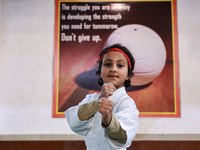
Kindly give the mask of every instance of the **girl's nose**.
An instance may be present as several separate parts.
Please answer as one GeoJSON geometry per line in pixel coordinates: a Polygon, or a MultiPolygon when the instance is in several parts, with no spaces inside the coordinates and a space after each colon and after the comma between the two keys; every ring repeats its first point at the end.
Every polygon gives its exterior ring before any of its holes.
{"type": "Polygon", "coordinates": [[[117,71],[117,66],[116,65],[112,65],[110,69],[110,71],[115,72],[117,71]]]}

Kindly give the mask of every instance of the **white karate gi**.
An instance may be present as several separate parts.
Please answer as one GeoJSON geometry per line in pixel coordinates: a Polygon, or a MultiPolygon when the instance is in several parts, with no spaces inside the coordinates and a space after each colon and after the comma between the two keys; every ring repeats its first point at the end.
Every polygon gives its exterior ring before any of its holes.
{"type": "Polygon", "coordinates": [[[138,118],[139,113],[133,100],[127,94],[124,87],[121,88],[116,90],[108,99],[113,101],[114,103],[113,114],[115,117],[119,122],[122,128],[122,129],[126,131],[127,139],[126,143],[122,143],[119,141],[114,140],[108,137],[108,136],[105,131],[105,128],[102,127],[101,120],[101,115],[98,111],[91,119],[84,121],[80,121],[78,115],[78,109],[79,109],[81,105],[89,103],[93,101],[99,97],[99,94],[88,94],[85,99],[76,106],[72,107],[65,111],[65,115],[69,125],[72,130],[73,131],[78,134],[85,136],[85,141],[87,148],[87,150],[126,150],[126,147],[129,147],[137,132],[138,128],[139,121],[138,118]]]}

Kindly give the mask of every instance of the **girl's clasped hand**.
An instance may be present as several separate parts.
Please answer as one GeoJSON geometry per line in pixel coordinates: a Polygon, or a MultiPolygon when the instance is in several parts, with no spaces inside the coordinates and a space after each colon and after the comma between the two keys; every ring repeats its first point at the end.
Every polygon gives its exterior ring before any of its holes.
{"type": "Polygon", "coordinates": [[[98,111],[101,113],[102,117],[102,125],[105,127],[109,126],[110,123],[112,118],[112,113],[114,105],[114,102],[108,99],[109,95],[110,97],[116,89],[116,88],[113,83],[105,83],[102,87],[102,88],[98,104],[98,111]]]}

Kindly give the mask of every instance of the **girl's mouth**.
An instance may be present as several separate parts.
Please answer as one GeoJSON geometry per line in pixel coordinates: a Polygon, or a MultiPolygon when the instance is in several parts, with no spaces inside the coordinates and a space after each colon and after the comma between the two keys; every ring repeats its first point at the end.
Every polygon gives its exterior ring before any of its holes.
{"type": "Polygon", "coordinates": [[[114,75],[108,75],[108,77],[113,78],[118,78],[118,76],[114,75]]]}

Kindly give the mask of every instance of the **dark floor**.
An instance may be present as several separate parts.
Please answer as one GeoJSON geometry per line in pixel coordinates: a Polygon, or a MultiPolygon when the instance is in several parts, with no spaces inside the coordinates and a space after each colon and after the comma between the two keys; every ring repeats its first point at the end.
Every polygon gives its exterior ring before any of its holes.
{"type": "MultiPolygon", "coordinates": [[[[0,141],[0,150],[86,150],[85,145],[83,141],[0,141]]],[[[200,141],[135,141],[131,144],[133,145],[127,149],[129,150],[200,150],[200,141]]]]}

